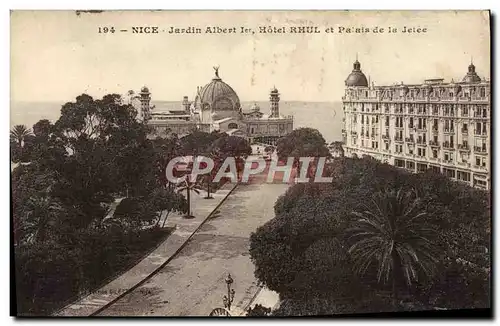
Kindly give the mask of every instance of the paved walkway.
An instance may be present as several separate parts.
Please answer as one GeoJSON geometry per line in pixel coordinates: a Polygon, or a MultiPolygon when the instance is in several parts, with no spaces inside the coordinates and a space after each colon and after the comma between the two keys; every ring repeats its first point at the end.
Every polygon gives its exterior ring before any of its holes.
{"type": "MultiPolygon", "coordinates": [[[[176,227],[175,231],[161,244],[151,253],[136,265],[106,285],[87,296],[67,306],[55,314],[57,316],[88,316],[96,312],[110,302],[117,299],[121,295],[130,289],[134,287],[152,273],[156,271],[181,249],[188,239],[199,226],[230,193],[234,188],[236,184],[226,184],[220,190],[213,194],[214,199],[202,199],[206,194],[202,192],[200,195],[193,194],[191,197],[192,209],[195,219],[185,219],[180,214],[172,213],[167,217],[166,227],[176,227]]],[[[212,214],[214,217],[218,214],[212,214]]]]}
{"type": "Polygon", "coordinates": [[[271,308],[273,310],[277,309],[279,306],[279,294],[264,287],[258,293],[252,302],[251,301],[250,307],[254,309],[255,305],[259,304],[267,308],[271,308]]]}
{"type": "Polygon", "coordinates": [[[107,309],[98,314],[98,316],[208,316],[212,309],[223,306],[222,298],[228,292],[224,279],[229,272],[234,280],[233,287],[235,294],[232,311],[241,313],[252,304],[260,290],[254,275],[254,267],[249,255],[249,237],[257,228],[274,217],[274,204],[278,196],[284,193],[289,186],[285,184],[256,184],[240,184],[219,209],[219,213],[214,218],[210,218],[192,238],[179,254],[149,280],[120,299],[107,309]]]}

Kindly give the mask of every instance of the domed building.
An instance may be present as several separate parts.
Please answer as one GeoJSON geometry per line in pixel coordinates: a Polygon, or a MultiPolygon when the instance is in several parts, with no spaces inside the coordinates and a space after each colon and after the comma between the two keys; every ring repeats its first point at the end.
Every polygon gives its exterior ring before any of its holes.
{"type": "Polygon", "coordinates": [[[194,102],[190,102],[187,96],[183,96],[182,109],[176,110],[169,108],[157,108],[150,104],[151,94],[146,86],[142,87],[139,98],[140,104],[140,117],[154,128],[151,137],[167,137],[172,134],[176,134],[180,137],[188,134],[194,130],[209,132],[216,131],[225,132],[230,135],[243,137],[252,142],[259,142],[269,144],[275,144],[278,139],[293,130],[293,116],[282,116],[279,111],[280,94],[275,87],[270,91],[270,109],[269,114],[264,114],[255,102],[249,110],[243,111],[239,97],[235,90],[219,76],[219,67],[214,67],[215,74],[209,83],[202,87],[197,88],[194,102]]]}
{"type": "Polygon", "coordinates": [[[210,121],[211,118],[215,117],[219,119],[238,116],[241,110],[239,97],[231,87],[220,78],[218,71],[219,67],[214,67],[215,75],[210,83],[207,84],[201,88],[198,88],[194,104],[196,110],[201,113],[201,121],[210,121]]]}
{"type": "Polygon", "coordinates": [[[357,59],[356,60],[353,65],[353,69],[345,81],[346,88],[347,87],[366,87],[368,86],[368,82],[366,77],[362,71],[361,70],[361,65],[357,59]]]}
{"type": "Polygon", "coordinates": [[[462,80],[462,82],[467,83],[480,83],[481,81],[481,79],[476,72],[474,64],[471,61],[471,63],[468,67],[468,71],[467,73],[462,80]]]}
{"type": "Polygon", "coordinates": [[[490,97],[490,81],[482,78],[476,73],[476,66],[471,62],[465,75],[458,83],[453,80],[447,82],[442,78],[425,79],[420,83],[413,84],[397,83],[385,85],[377,85],[368,83],[357,59],[354,64],[354,68],[345,81],[345,92],[342,98],[344,115],[343,119],[342,140],[346,156],[351,157],[369,156],[415,173],[425,172],[429,169],[443,174],[454,180],[479,188],[486,189],[491,188],[490,163],[491,108],[490,97]]]}

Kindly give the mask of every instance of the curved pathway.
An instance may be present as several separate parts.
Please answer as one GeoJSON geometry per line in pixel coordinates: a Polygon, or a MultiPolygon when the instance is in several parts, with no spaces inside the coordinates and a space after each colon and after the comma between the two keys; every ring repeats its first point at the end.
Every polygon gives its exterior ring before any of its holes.
{"type": "Polygon", "coordinates": [[[267,221],[274,217],[274,204],[277,198],[286,191],[288,185],[284,184],[241,184],[221,206],[218,213],[204,224],[177,256],[148,281],[101,312],[98,316],[207,316],[213,308],[223,307],[222,298],[227,291],[224,279],[229,272],[234,280],[233,287],[236,292],[233,305],[237,310],[245,309],[260,289],[254,276],[254,266],[250,259],[248,251],[250,234],[267,221]]]}

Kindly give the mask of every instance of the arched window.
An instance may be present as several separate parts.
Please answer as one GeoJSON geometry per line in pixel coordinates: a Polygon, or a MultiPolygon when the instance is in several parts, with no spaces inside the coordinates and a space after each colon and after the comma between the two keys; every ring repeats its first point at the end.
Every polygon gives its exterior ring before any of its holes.
{"type": "Polygon", "coordinates": [[[228,125],[228,129],[238,129],[238,125],[235,123],[229,123],[228,125]]]}

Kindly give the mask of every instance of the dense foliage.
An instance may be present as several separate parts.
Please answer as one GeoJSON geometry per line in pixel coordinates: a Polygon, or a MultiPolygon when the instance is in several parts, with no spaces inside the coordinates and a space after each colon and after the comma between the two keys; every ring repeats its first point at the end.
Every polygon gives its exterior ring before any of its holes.
{"type": "Polygon", "coordinates": [[[13,224],[16,260],[16,276],[18,313],[23,314],[45,315],[72,298],[88,292],[125,268],[143,255],[165,237],[170,231],[159,227],[160,211],[188,211],[185,197],[166,187],[161,177],[163,164],[178,146],[170,141],[152,141],[148,139],[148,127],[136,119],[137,113],[133,107],[123,103],[119,95],[108,95],[96,100],[85,94],[62,106],[60,118],[53,124],[47,120],[41,120],[33,126],[32,131],[25,127],[15,126],[11,133],[11,159],[19,165],[12,171],[13,224]],[[114,215],[108,216],[113,205],[117,205],[114,215]]]}
{"type": "Polygon", "coordinates": [[[300,157],[327,157],[330,155],[324,138],[318,130],[310,128],[299,128],[294,130],[278,141],[277,146],[277,152],[279,160],[285,160],[289,157],[293,157],[297,159],[300,157]]]}
{"type": "Polygon", "coordinates": [[[275,217],[251,235],[250,253],[256,268],[255,276],[269,288],[279,293],[282,305],[274,314],[279,315],[324,314],[381,311],[400,309],[461,308],[489,307],[490,198],[488,193],[450,180],[444,176],[430,171],[419,174],[410,174],[398,168],[367,158],[360,159],[336,158],[327,169],[334,182],[330,184],[298,184],[291,187],[275,204],[275,217]]]}

